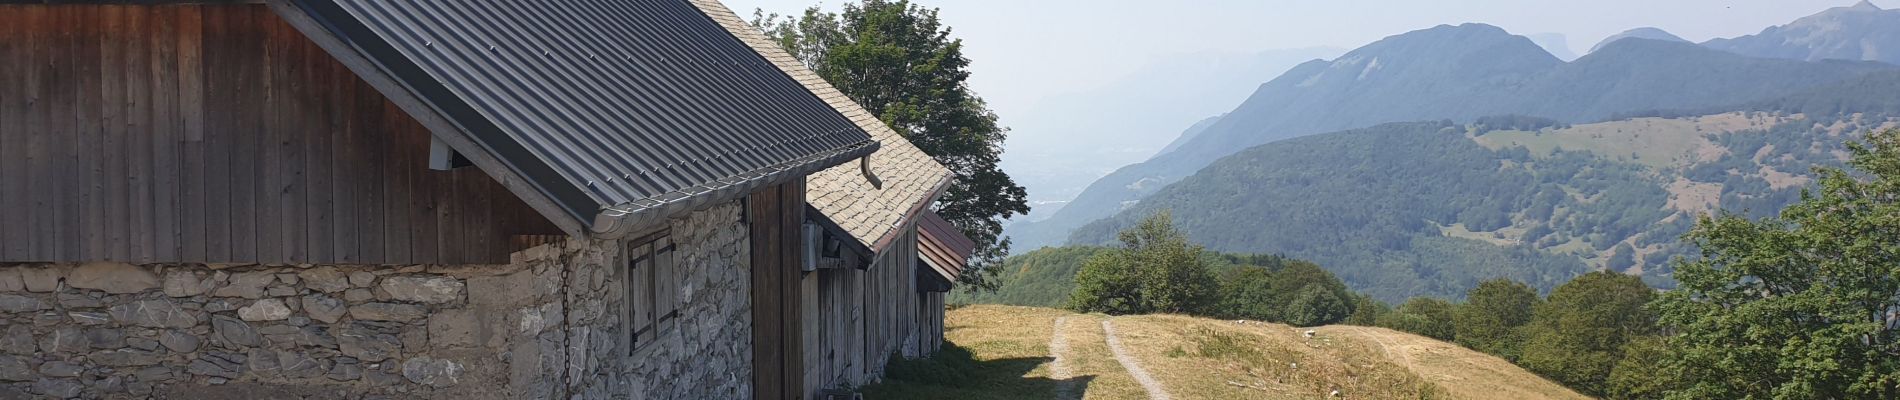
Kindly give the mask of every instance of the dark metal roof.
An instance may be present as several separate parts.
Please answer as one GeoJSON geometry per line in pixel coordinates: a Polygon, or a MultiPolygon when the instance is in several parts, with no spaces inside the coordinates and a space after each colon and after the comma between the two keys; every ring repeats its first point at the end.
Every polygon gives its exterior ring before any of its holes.
{"type": "Polygon", "coordinates": [[[975,243],[958,228],[934,212],[924,212],[918,222],[918,245],[919,258],[943,279],[948,282],[956,282],[967,265],[967,259],[974,253],[975,243]]]}
{"type": "Polygon", "coordinates": [[[878,148],[865,131],[689,4],[680,0],[443,0],[439,1],[295,0],[297,5],[374,62],[584,223],[591,223],[609,207],[624,215],[697,197],[729,194],[731,188],[769,178],[786,179],[868,154],[878,148]]]}

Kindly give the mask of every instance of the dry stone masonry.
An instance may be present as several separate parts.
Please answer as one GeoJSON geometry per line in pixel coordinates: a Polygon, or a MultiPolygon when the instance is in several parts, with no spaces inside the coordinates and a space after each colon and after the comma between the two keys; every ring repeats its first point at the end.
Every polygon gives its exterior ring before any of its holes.
{"type": "Polygon", "coordinates": [[[675,330],[638,349],[629,349],[620,315],[626,308],[619,244],[572,240],[517,252],[509,265],[268,265],[0,264],[0,398],[511,398],[744,398],[750,395],[749,245],[736,201],[701,211],[670,223],[680,267],[680,316],[675,330]]]}

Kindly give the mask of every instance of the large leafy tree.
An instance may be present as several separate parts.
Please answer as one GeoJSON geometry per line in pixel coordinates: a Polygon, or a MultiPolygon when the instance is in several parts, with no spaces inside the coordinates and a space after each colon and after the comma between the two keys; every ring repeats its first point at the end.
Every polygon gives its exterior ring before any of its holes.
{"type": "Polygon", "coordinates": [[[963,274],[963,284],[993,290],[995,268],[1008,253],[1009,240],[1001,235],[1004,219],[1029,212],[1025,191],[997,166],[1007,130],[998,124],[997,117],[967,85],[969,60],[962,54],[962,41],[952,38],[950,28],[942,24],[935,9],[925,9],[905,1],[867,0],[844,5],[841,12],[826,12],[814,6],[797,18],[756,13],[752,23],[825,79],[956,174],[955,182],[937,204],[939,214],[954,223],[979,244],[972,268],[963,274]]]}
{"type": "Polygon", "coordinates": [[[1900,131],[1870,134],[1866,144],[1850,144],[1852,172],[1838,169],[1818,169],[1818,189],[1803,194],[1801,201],[1783,210],[1780,216],[1756,220],[1729,214],[1703,219],[1688,236],[1703,250],[1702,258],[1677,265],[1678,289],[1667,293],[1656,303],[1662,322],[1677,329],[1670,362],[1685,380],[1670,398],[1900,398],[1900,300],[1900,131]]]}
{"type": "Polygon", "coordinates": [[[1471,348],[1500,356],[1508,360],[1517,360],[1519,345],[1522,341],[1519,328],[1531,321],[1534,306],[1540,301],[1536,291],[1525,284],[1507,279],[1494,279],[1481,282],[1467,293],[1465,305],[1459,306],[1454,315],[1457,342],[1471,348]]]}
{"type": "Polygon", "coordinates": [[[1531,322],[1523,327],[1526,340],[1523,344],[1518,362],[1526,368],[1584,392],[1594,394],[1605,394],[1610,373],[1621,358],[1625,344],[1635,339],[1656,333],[1656,316],[1644,307],[1655,298],[1655,292],[1637,277],[1614,272],[1600,271],[1582,275],[1554,289],[1546,301],[1534,307],[1531,322]]]}
{"type": "Polygon", "coordinates": [[[1202,313],[1214,299],[1217,286],[1202,247],[1189,242],[1184,234],[1173,226],[1170,214],[1164,211],[1143,219],[1138,225],[1118,234],[1122,247],[1097,256],[1085,263],[1077,276],[1069,307],[1078,311],[1117,314],[1173,313],[1202,313]]]}

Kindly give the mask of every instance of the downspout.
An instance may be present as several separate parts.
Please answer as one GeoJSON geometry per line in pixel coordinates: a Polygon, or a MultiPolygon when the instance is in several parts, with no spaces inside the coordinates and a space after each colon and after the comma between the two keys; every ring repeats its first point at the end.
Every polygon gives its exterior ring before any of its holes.
{"type": "Polygon", "coordinates": [[[861,173],[872,186],[877,189],[882,189],[882,181],[871,168],[870,163],[870,156],[866,156],[860,159],[860,165],[861,173]]]}

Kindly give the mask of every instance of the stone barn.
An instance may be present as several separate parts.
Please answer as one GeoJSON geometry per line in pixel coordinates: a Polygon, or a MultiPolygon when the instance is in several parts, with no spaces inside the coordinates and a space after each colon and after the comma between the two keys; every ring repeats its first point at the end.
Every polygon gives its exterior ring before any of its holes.
{"type": "Polygon", "coordinates": [[[271,0],[0,4],[0,185],[0,398],[814,398],[822,389],[872,381],[890,355],[924,356],[941,343],[941,293],[956,276],[931,265],[963,260],[925,254],[956,230],[931,236],[929,205],[948,183],[948,172],[710,0],[508,1],[271,0]],[[815,359],[841,366],[814,371],[815,359]]]}

